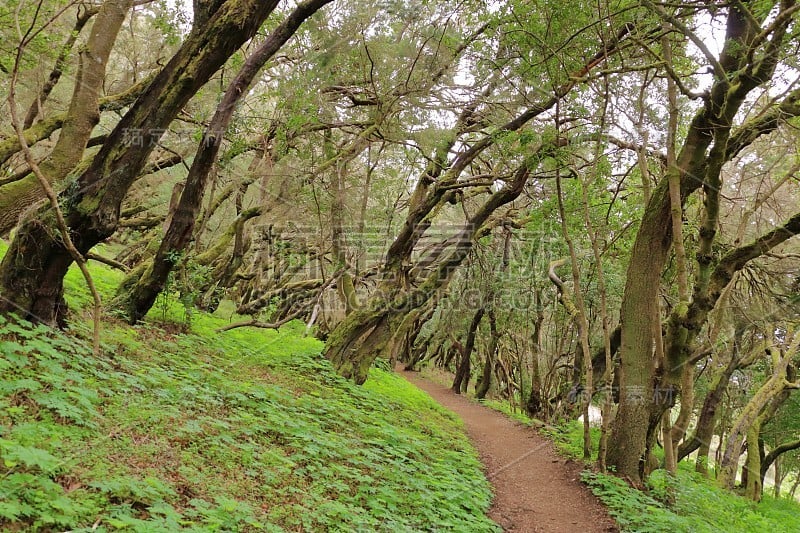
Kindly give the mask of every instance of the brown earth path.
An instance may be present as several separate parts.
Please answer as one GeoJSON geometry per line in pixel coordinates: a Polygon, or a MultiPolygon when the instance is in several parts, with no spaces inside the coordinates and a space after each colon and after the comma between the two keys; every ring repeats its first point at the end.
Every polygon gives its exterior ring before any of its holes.
{"type": "Polygon", "coordinates": [[[489,516],[507,531],[531,533],[536,532],[593,533],[618,531],[616,524],[599,501],[579,480],[581,466],[558,456],[553,449],[552,443],[531,429],[511,420],[500,413],[455,394],[448,388],[422,377],[417,373],[400,370],[401,374],[414,385],[430,394],[437,402],[458,415],[464,422],[468,434],[479,453],[495,495],[489,516]]]}

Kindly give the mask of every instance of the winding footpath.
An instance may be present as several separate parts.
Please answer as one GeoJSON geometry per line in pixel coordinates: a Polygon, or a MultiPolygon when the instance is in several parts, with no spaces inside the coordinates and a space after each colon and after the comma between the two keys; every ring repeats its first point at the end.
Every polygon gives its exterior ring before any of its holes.
{"type": "Polygon", "coordinates": [[[573,461],[563,459],[556,454],[551,443],[532,429],[522,426],[499,413],[453,393],[448,388],[421,377],[418,373],[401,371],[402,375],[414,385],[430,394],[436,401],[462,418],[469,436],[479,453],[495,495],[489,516],[503,527],[504,531],[525,532],[556,532],[573,533],[616,532],[618,528],[601,503],[579,480],[581,466],[573,461]]]}

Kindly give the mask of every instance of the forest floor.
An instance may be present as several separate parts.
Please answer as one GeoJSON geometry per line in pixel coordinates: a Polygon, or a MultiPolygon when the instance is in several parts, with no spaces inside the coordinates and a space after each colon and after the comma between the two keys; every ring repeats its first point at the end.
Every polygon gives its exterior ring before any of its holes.
{"type": "Polygon", "coordinates": [[[494,492],[494,500],[488,515],[507,531],[536,532],[601,532],[618,531],[618,527],[603,505],[579,479],[582,465],[557,455],[551,442],[531,428],[525,427],[500,413],[455,394],[449,388],[422,377],[418,373],[400,371],[406,379],[429,394],[439,403],[459,416],[463,421],[468,434],[479,453],[494,492]]]}

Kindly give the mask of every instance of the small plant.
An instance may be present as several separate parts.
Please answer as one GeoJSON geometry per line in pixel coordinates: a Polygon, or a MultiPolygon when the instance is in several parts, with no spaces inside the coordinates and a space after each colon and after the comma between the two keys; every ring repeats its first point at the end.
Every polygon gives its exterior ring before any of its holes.
{"type": "Polygon", "coordinates": [[[666,531],[711,533],[721,531],[730,531],[760,533],[764,531],[787,533],[797,531],[797,503],[784,500],[780,501],[767,497],[758,504],[717,487],[714,483],[693,472],[679,470],[674,477],[663,470],[658,470],[649,477],[647,492],[635,489],[617,477],[587,471],[582,474],[582,479],[607,506],[623,531],[648,532],[661,532],[666,531]]]}

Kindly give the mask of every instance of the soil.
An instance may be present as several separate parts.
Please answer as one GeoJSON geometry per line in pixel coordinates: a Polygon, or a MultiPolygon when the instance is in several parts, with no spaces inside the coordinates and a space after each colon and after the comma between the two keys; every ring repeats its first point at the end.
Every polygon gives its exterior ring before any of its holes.
{"type": "Polygon", "coordinates": [[[418,373],[401,371],[401,374],[409,381],[432,396],[440,404],[459,415],[465,425],[468,435],[479,453],[494,492],[493,504],[488,514],[506,531],[525,532],[557,532],[574,533],[615,532],[620,529],[602,504],[579,479],[582,465],[557,455],[551,442],[531,428],[522,425],[495,411],[454,393],[448,388],[421,377],[418,373]]]}

